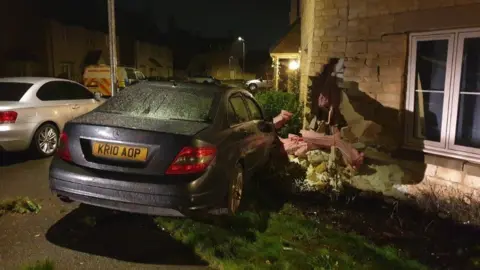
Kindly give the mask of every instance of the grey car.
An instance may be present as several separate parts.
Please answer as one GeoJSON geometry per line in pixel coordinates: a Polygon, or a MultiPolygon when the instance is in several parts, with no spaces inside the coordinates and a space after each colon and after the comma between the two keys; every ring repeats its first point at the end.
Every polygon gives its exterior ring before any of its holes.
{"type": "Polygon", "coordinates": [[[185,216],[198,211],[203,212],[224,209],[235,215],[241,202],[245,184],[254,172],[262,168],[267,162],[277,138],[273,123],[264,118],[262,110],[249,92],[239,89],[227,88],[222,86],[191,83],[142,82],[124,90],[93,111],[67,123],[61,136],[59,150],[50,167],[50,188],[64,201],[77,201],[87,204],[130,212],[167,216],[185,216]]]}

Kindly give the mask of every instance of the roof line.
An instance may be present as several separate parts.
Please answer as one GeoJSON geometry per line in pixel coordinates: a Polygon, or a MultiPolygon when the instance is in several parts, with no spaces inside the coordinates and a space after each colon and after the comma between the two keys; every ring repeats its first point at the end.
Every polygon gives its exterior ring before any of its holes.
{"type": "Polygon", "coordinates": [[[278,39],[273,46],[269,49],[269,53],[273,53],[272,52],[283,40],[297,25],[301,23],[301,18],[297,18],[294,23],[291,24],[288,30],[288,31],[281,36],[282,37],[278,39]]]}

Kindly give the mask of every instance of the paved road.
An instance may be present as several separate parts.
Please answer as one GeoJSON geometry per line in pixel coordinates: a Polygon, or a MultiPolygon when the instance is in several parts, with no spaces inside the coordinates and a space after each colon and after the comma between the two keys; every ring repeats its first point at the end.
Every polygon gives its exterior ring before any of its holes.
{"type": "Polygon", "coordinates": [[[18,269],[22,266],[33,263],[37,260],[50,259],[55,262],[56,269],[206,269],[200,259],[196,257],[192,251],[155,227],[151,217],[118,213],[106,210],[97,209],[76,204],[65,204],[61,202],[50,193],[48,187],[48,167],[51,159],[35,160],[28,160],[24,154],[0,154],[0,201],[11,198],[27,196],[40,202],[42,209],[39,214],[19,215],[8,214],[0,217],[0,269],[18,269]]]}

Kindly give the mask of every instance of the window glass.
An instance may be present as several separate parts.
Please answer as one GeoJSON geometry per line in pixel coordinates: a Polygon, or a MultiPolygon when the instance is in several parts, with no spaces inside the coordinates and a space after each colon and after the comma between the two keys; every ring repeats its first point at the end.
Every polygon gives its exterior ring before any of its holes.
{"type": "Polygon", "coordinates": [[[249,116],[248,111],[243,100],[241,96],[235,96],[230,98],[230,103],[235,113],[235,118],[232,123],[236,124],[245,122],[249,121],[249,116]]]}
{"type": "Polygon", "coordinates": [[[146,87],[140,85],[129,86],[98,108],[98,110],[103,112],[130,116],[171,120],[180,120],[206,122],[212,121],[212,109],[216,94],[211,91],[204,91],[200,89],[175,89],[150,86],[146,87]]]}
{"type": "Polygon", "coordinates": [[[415,72],[415,95],[414,114],[415,118],[414,125],[414,136],[421,139],[440,142],[441,138],[441,128],[443,108],[446,73],[446,69],[448,50],[448,40],[431,40],[427,41],[418,41],[417,46],[415,72]]]}
{"type": "Polygon", "coordinates": [[[5,82],[0,82],[0,101],[20,101],[20,100],[32,85],[32,84],[25,83],[5,82]]]}
{"type": "Polygon", "coordinates": [[[65,91],[62,91],[62,88],[60,82],[48,82],[41,86],[37,93],[37,96],[40,100],[45,101],[49,101],[64,100],[69,98],[65,95],[65,91]]]}
{"type": "Polygon", "coordinates": [[[252,99],[247,97],[246,100],[247,104],[251,114],[252,120],[262,120],[263,118],[262,113],[260,109],[256,103],[252,99]]]}
{"type": "Polygon", "coordinates": [[[93,93],[88,90],[85,88],[75,83],[63,82],[62,85],[62,89],[63,87],[64,91],[68,92],[67,97],[70,99],[74,99],[78,100],[85,99],[93,99],[94,97],[93,93]]]}
{"type": "Polygon", "coordinates": [[[476,37],[477,38],[468,38],[464,39],[463,55],[462,59],[461,74],[457,121],[457,126],[455,140],[455,144],[470,147],[480,148],[480,38],[476,37]]]}

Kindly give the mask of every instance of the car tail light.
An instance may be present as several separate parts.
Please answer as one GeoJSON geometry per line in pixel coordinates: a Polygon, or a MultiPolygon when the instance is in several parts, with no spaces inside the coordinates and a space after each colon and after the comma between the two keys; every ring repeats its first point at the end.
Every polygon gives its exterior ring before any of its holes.
{"type": "Polygon", "coordinates": [[[57,151],[57,155],[62,159],[67,161],[71,161],[71,155],[69,150],[68,141],[68,135],[64,132],[62,132],[60,136],[59,142],[59,146],[57,151]]]}
{"type": "Polygon", "coordinates": [[[216,153],[216,149],[213,147],[184,147],[177,156],[166,172],[166,174],[171,175],[198,173],[203,172],[210,164],[215,157],[216,153]]]}
{"type": "Polygon", "coordinates": [[[13,123],[15,123],[18,115],[18,113],[14,111],[5,111],[1,112],[0,110],[0,124],[13,123]]]}

